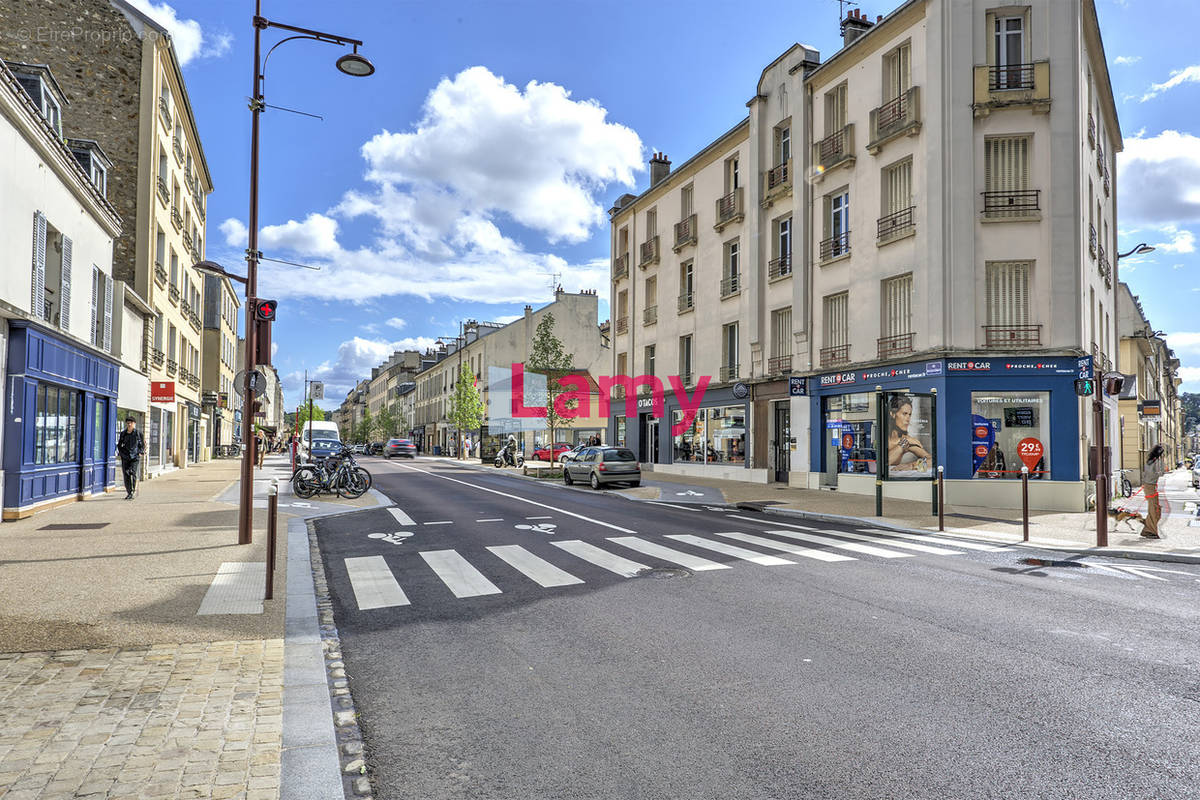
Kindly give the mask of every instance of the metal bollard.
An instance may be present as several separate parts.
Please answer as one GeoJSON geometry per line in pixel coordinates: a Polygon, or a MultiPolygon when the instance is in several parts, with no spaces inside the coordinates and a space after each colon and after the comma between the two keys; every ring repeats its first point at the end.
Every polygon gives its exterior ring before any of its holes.
{"type": "Polygon", "coordinates": [[[1029,542],[1029,515],[1028,486],[1029,470],[1028,466],[1022,466],[1021,470],[1022,490],[1023,530],[1023,542],[1029,542]]]}
{"type": "Polygon", "coordinates": [[[944,531],[944,466],[939,465],[937,468],[937,489],[938,511],[937,509],[938,519],[938,531],[944,531]]]}
{"type": "Polygon", "coordinates": [[[268,490],[268,528],[266,561],[265,570],[266,574],[265,599],[273,599],[273,590],[276,555],[277,516],[278,500],[278,479],[274,477],[268,490]]]}
{"type": "Polygon", "coordinates": [[[883,482],[881,479],[877,479],[875,483],[876,484],[875,505],[875,515],[879,517],[883,516],[883,482]]]}

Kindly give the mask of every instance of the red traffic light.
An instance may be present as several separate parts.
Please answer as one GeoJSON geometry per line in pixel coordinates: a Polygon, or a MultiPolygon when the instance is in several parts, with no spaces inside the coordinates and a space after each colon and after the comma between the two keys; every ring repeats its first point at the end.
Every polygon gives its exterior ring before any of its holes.
{"type": "Polygon", "coordinates": [[[271,300],[257,300],[255,306],[255,318],[260,321],[264,321],[271,322],[275,320],[276,315],[277,301],[271,300]]]}

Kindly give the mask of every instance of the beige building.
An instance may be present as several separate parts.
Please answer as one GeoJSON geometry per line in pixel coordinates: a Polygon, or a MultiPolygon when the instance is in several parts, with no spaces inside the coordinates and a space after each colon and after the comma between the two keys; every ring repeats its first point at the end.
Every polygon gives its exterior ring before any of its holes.
{"type": "Polygon", "coordinates": [[[1180,362],[1168,346],[1161,331],[1156,331],[1147,316],[1138,297],[1132,294],[1128,284],[1120,282],[1118,290],[1119,371],[1127,376],[1125,388],[1120,397],[1119,438],[1113,449],[1120,457],[1120,466],[1131,471],[1127,476],[1135,485],[1139,483],[1149,450],[1159,443],[1164,446],[1168,465],[1174,465],[1190,452],[1182,424],[1182,408],[1178,388],[1182,381],[1178,376],[1180,362]]]}
{"type": "Polygon", "coordinates": [[[203,332],[201,360],[202,368],[201,384],[203,405],[209,414],[210,437],[207,444],[211,452],[216,453],[218,448],[228,448],[241,439],[240,417],[242,398],[234,386],[238,361],[238,330],[241,301],[229,279],[212,275],[203,275],[203,332]]]}
{"type": "MultiPolygon", "coordinates": [[[[1004,6],[983,1],[911,0],[872,20],[854,8],[842,22],[844,46],[823,64],[814,50],[797,44],[763,69],[746,119],[665,178],[663,159],[651,161],[651,188],[639,197],[622,197],[612,211],[614,371],[638,371],[651,362],[662,380],[675,371],[693,386],[711,378],[697,421],[680,434],[665,437],[653,413],[640,413],[629,442],[655,469],[873,493],[884,438],[888,448],[886,496],[928,499],[935,464],[944,467],[952,502],[1018,507],[1021,455],[1030,456],[1032,503],[1040,508],[1082,509],[1086,503],[1087,446],[1093,439],[1089,401],[1074,396],[1073,379],[1113,364],[1115,353],[1115,155],[1123,145],[1092,0],[1033,0],[1004,6]]],[[[1109,442],[1117,431],[1116,398],[1104,400],[1109,442]]],[[[681,422],[679,404],[667,402],[663,422],[681,422]]]]}

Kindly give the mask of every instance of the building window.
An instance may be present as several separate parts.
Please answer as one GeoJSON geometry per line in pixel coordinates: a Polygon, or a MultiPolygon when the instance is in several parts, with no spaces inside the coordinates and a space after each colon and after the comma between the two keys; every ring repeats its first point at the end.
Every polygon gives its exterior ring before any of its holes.
{"type": "Polygon", "coordinates": [[[772,369],[768,372],[774,372],[780,369],[789,369],[791,364],[793,336],[792,323],[792,307],[772,311],[771,332],[771,351],[775,359],[786,360],[786,363],[780,363],[777,369],[772,369]]]}
{"type": "Polygon", "coordinates": [[[78,419],[80,408],[80,396],[78,391],[43,384],[39,384],[36,391],[35,434],[34,462],[39,465],[50,465],[64,463],[75,463],[78,459],[77,447],[79,434],[78,419]]]}
{"type": "Polygon", "coordinates": [[[647,241],[657,235],[657,213],[656,209],[652,209],[646,212],[645,219],[646,234],[647,241]]]}
{"type": "Polygon", "coordinates": [[[106,322],[105,304],[106,292],[106,282],[109,278],[97,266],[93,266],[93,277],[91,311],[91,343],[98,348],[103,348],[105,339],[104,334],[106,322]]]}
{"type": "Polygon", "coordinates": [[[821,246],[820,260],[828,260],[849,253],[849,194],[846,189],[825,197],[825,238],[821,246]]]}
{"type": "Polygon", "coordinates": [[[656,374],[655,369],[656,345],[646,345],[644,348],[644,374],[652,376],[656,374]]]}
{"type": "Polygon", "coordinates": [[[170,254],[169,258],[170,262],[170,270],[169,274],[170,286],[174,287],[178,287],[179,277],[179,261],[172,245],[170,249],[170,254]]]}
{"type": "Polygon", "coordinates": [[[987,325],[1009,327],[1029,326],[1030,322],[1029,307],[1029,288],[1032,263],[1027,261],[1010,261],[1008,262],[989,262],[986,266],[986,281],[985,296],[987,325]]]}
{"type": "MultiPolygon", "coordinates": [[[[994,49],[997,67],[1006,67],[1017,68],[1024,63],[1024,37],[1025,21],[1023,16],[997,16],[994,23],[994,49]]],[[[998,70],[998,88],[1021,88],[1020,69],[1007,70],[998,70]]]]}
{"type": "Polygon", "coordinates": [[[735,322],[722,326],[722,361],[721,380],[726,381],[736,380],[739,376],[739,354],[738,323],[735,322]]]}
{"type": "Polygon", "coordinates": [[[989,193],[1002,194],[1013,194],[1029,191],[1029,160],[1030,136],[1006,136],[985,138],[985,191],[989,193]]]}
{"type": "Polygon", "coordinates": [[[679,338],[679,375],[684,385],[688,386],[692,385],[692,336],[688,335],[679,338]]]}
{"type": "Polygon", "coordinates": [[[740,290],[739,247],[738,239],[724,244],[723,263],[723,273],[721,287],[721,295],[726,296],[736,293],[740,290]]]}
{"type": "Polygon", "coordinates": [[[1042,456],[1030,471],[1030,478],[1048,479],[1050,475],[1050,393],[1035,391],[1007,391],[1003,392],[971,392],[972,414],[988,421],[994,442],[984,458],[975,458],[973,477],[979,479],[995,478],[1020,479],[1023,462],[1021,455],[1021,443],[1028,439],[1035,439],[1040,443],[1042,456]]]}
{"type": "Polygon", "coordinates": [[[41,111],[48,124],[61,136],[62,135],[61,114],[61,109],[59,105],[44,85],[41,94],[42,103],[41,106],[41,111]]]}
{"type": "Polygon", "coordinates": [[[824,297],[823,305],[824,311],[824,342],[826,347],[841,347],[849,344],[848,333],[848,291],[824,297]]]}
{"type": "Polygon", "coordinates": [[[825,451],[825,470],[845,474],[873,474],[877,472],[876,457],[876,395],[872,392],[828,396],[822,399],[823,428],[827,433],[823,447],[825,451]]]}
{"type": "Polygon", "coordinates": [[[824,117],[825,131],[825,136],[829,136],[842,130],[846,125],[846,112],[847,84],[844,83],[825,93],[825,113],[824,117]]]}
{"type": "Polygon", "coordinates": [[[779,126],[775,130],[775,146],[776,164],[781,165],[786,164],[791,157],[790,140],[790,125],[779,126]]]}
{"type": "MultiPolygon", "coordinates": [[[[743,405],[699,409],[691,425],[680,434],[673,437],[674,462],[710,464],[741,464],[745,462],[746,413],[743,405]]],[[[681,424],[683,420],[682,411],[672,411],[672,426],[681,424]]]]}
{"type": "Polygon", "coordinates": [[[740,187],[739,162],[739,158],[735,156],[726,161],[725,169],[726,185],[726,193],[732,192],[740,187]]]}
{"type": "Polygon", "coordinates": [[[912,273],[883,281],[882,286],[883,309],[881,331],[883,337],[899,337],[912,333],[912,273]]]}
{"type": "Polygon", "coordinates": [[[883,203],[883,216],[897,214],[908,209],[913,205],[912,192],[912,161],[910,157],[898,163],[884,168],[882,176],[883,191],[882,195],[883,203]]]}
{"type": "Polygon", "coordinates": [[[884,95],[882,99],[886,102],[899,97],[908,91],[911,86],[911,44],[906,42],[884,56],[884,95]]]}
{"type": "Polygon", "coordinates": [[[681,220],[687,220],[694,212],[694,195],[693,186],[689,185],[681,189],[681,220]]]}

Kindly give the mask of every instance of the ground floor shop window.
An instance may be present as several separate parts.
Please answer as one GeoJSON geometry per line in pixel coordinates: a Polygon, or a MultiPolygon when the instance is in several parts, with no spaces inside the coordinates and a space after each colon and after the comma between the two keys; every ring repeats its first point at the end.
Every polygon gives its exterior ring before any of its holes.
{"type": "Polygon", "coordinates": [[[162,460],[162,465],[171,465],[174,461],[174,412],[162,410],[161,438],[162,460]]]}
{"type": "MultiPolygon", "coordinates": [[[[688,427],[673,437],[673,461],[677,463],[744,463],[746,451],[746,413],[744,405],[700,409],[688,427]]],[[[684,417],[682,411],[672,411],[672,429],[682,425],[684,417]]]]}
{"type": "Polygon", "coordinates": [[[1029,466],[1031,478],[1048,478],[1050,474],[1050,423],[1049,414],[1050,392],[1007,391],[1003,392],[973,392],[971,396],[972,405],[974,478],[987,479],[1020,479],[1022,466],[1029,466]]]}
{"type": "Polygon", "coordinates": [[[97,397],[94,403],[93,423],[94,429],[92,448],[92,461],[101,462],[105,461],[105,445],[108,440],[107,423],[107,400],[97,397]]]}
{"type": "Polygon", "coordinates": [[[78,391],[40,384],[36,392],[35,439],[34,462],[39,465],[47,465],[77,462],[78,458],[80,395],[78,391]]]}
{"type": "Polygon", "coordinates": [[[614,444],[614,446],[624,447],[626,444],[626,434],[627,418],[624,416],[616,417],[616,434],[614,444]]]}
{"type": "Polygon", "coordinates": [[[153,466],[161,465],[161,422],[162,410],[153,407],[150,412],[147,436],[147,445],[148,465],[153,466]]]}
{"type": "Polygon", "coordinates": [[[823,422],[826,456],[826,472],[832,472],[835,465],[838,473],[876,473],[877,423],[876,397],[875,393],[854,393],[823,397],[823,422]]]}

